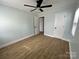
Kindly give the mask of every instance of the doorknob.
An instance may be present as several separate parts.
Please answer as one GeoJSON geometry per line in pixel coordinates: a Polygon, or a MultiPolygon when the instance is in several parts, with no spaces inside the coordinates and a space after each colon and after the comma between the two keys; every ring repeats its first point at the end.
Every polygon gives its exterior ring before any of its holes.
{"type": "Polygon", "coordinates": [[[56,27],[55,28],[56,30],[56,27]]]}

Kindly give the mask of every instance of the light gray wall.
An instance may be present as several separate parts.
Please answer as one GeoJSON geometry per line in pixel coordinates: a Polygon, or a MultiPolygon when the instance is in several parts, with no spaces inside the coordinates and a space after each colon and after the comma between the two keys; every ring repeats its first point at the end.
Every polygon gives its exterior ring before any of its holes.
{"type": "Polygon", "coordinates": [[[78,20],[78,25],[76,30],[75,41],[74,40],[75,45],[73,46],[75,46],[75,50],[77,54],[77,55],[76,59],[79,59],[79,22],[78,20]]]}
{"type": "Polygon", "coordinates": [[[44,24],[44,34],[47,35],[45,34],[52,35],[53,35],[54,24],[54,20],[55,16],[53,12],[49,12],[45,15],[44,24]]]}
{"type": "Polygon", "coordinates": [[[26,12],[16,9],[4,6],[0,5],[0,46],[9,42],[11,42],[24,37],[27,36],[34,34],[33,20],[33,15],[30,14],[26,12]],[[1,22],[2,21],[4,22],[1,22]]]}
{"type": "MultiPolygon", "coordinates": [[[[77,28],[75,33],[74,40],[73,40],[70,42],[72,55],[72,59],[79,59],[79,22],[78,20],[77,28]]],[[[79,2],[77,7],[78,9],[79,7],[79,2]]]]}
{"type": "Polygon", "coordinates": [[[73,59],[79,59],[79,21],[78,23],[78,27],[77,25],[76,33],[74,37],[74,39],[71,43],[70,41],[71,46],[72,58],[73,59]]]}
{"type": "Polygon", "coordinates": [[[71,39],[72,37],[71,31],[72,27],[73,20],[75,12],[76,7],[73,5],[72,6],[68,6],[68,8],[62,8],[64,9],[60,8],[59,10],[52,10],[51,8],[51,10],[44,13],[40,14],[40,16],[44,16],[45,18],[45,19],[44,23],[45,21],[44,26],[45,24],[44,29],[44,34],[46,35],[47,34],[53,36],[53,32],[55,19],[55,15],[56,13],[60,13],[61,15],[61,13],[65,16],[64,19],[65,22],[64,35],[63,34],[64,38],[71,39]]]}
{"type": "Polygon", "coordinates": [[[74,7],[72,8],[67,10],[63,12],[65,12],[65,23],[64,34],[64,38],[70,39],[74,38],[72,36],[71,30],[72,32],[72,27],[74,18],[75,12],[75,8],[74,7]]]}

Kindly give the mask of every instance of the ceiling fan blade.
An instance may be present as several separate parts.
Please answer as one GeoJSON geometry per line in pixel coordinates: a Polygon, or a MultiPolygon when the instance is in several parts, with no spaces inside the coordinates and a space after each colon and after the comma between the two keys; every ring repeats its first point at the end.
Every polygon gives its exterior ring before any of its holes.
{"type": "Polygon", "coordinates": [[[42,9],[38,9],[42,12],[44,11],[42,9]]]}
{"type": "Polygon", "coordinates": [[[31,11],[31,12],[36,10],[36,8],[32,10],[31,11]]]}
{"type": "Polygon", "coordinates": [[[37,7],[40,7],[43,1],[44,0],[38,0],[37,3],[37,7]]]}
{"type": "Polygon", "coordinates": [[[52,7],[52,5],[48,5],[44,6],[39,7],[42,8],[52,7]]]}
{"type": "Polygon", "coordinates": [[[24,4],[24,6],[36,8],[36,6],[33,6],[24,4]]]}

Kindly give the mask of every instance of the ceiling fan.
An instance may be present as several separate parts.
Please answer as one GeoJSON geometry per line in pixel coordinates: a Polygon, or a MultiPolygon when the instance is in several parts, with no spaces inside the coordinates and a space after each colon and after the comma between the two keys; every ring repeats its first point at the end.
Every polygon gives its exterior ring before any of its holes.
{"type": "Polygon", "coordinates": [[[36,1],[37,5],[35,6],[24,4],[24,6],[31,7],[36,8],[32,10],[31,11],[31,12],[36,10],[39,9],[42,13],[43,11],[42,7],[43,8],[53,7],[51,6],[53,5],[49,5],[41,6],[41,5],[43,1],[44,0],[38,0],[36,1]]]}

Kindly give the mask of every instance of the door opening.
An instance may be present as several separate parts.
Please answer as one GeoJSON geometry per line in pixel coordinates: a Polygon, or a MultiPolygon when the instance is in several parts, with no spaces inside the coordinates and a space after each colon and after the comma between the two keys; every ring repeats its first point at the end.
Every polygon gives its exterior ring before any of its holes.
{"type": "Polygon", "coordinates": [[[45,34],[44,33],[44,17],[40,17],[39,20],[39,33],[45,34]]]}

